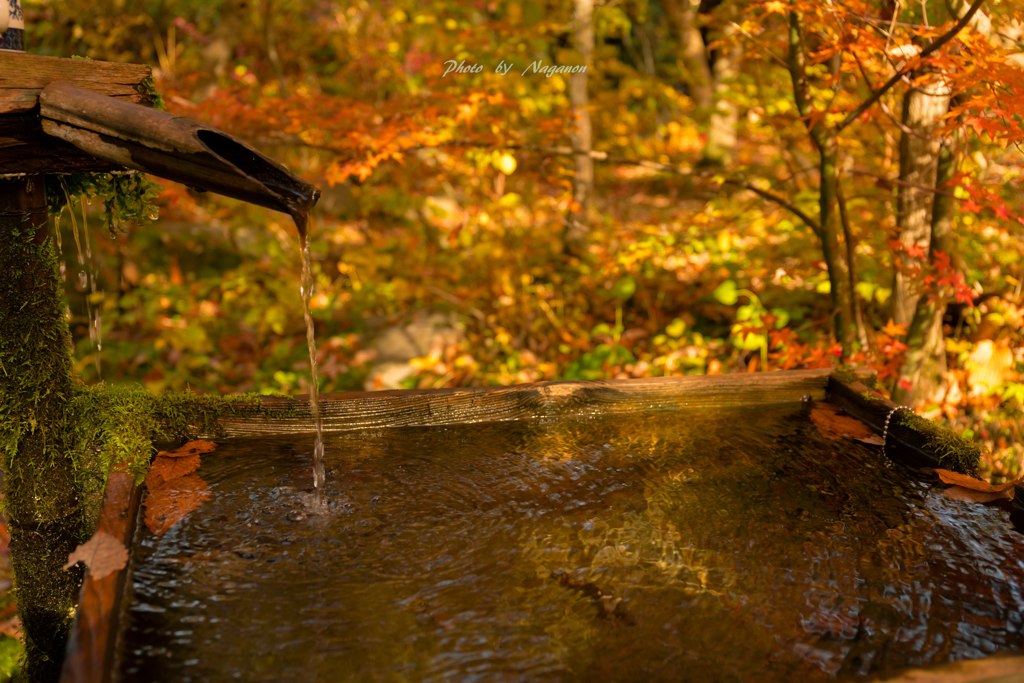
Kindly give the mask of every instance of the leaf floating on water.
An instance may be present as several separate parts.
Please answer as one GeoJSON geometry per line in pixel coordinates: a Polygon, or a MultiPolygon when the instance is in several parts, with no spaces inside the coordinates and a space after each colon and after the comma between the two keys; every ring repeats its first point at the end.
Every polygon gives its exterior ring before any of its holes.
{"type": "Polygon", "coordinates": [[[1015,492],[1015,487],[1019,484],[1024,483],[1024,476],[1003,484],[995,485],[980,479],[967,475],[943,469],[936,468],[935,472],[942,482],[954,485],[945,491],[946,495],[956,499],[986,503],[1002,499],[1013,500],[1015,492]]]}
{"type": "Polygon", "coordinates": [[[201,465],[201,454],[216,450],[215,442],[198,440],[189,442],[171,451],[159,451],[146,478],[148,493],[146,501],[145,523],[150,532],[157,536],[162,535],[198,507],[212,495],[205,481],[194,473],[201,465]]]}
{"type": "Polygon", "coordinates": [[[145,480],[147,488],[152,491],[161,487],[173,480],[190,474],[199,468],[201,463],[199,453],[184,457],[166,457],[158,456],[152,464],[145,480]]]}
{"type": "Polygon", "coordinates": [[[100,579],[122,569],[127,565],[128,553],[123,543],[111,534],[103,531],[97,531],[90,539],[76,548],[68,557],[63,569],[69,569],[79,562],[86,563],[91,578],[100,579]]]}
{"type": "Polygon", "coordinates": [[[823,437],[832,440],[837,440],[845,438],[853,439],[876,445],[882,445],[882,440],[872,429],[859,420],[848,415],[840,413],[840,409],[834,405],[826,403],[816,403],[810,413],[811,420],[823,437]]]}
{"type": "Polygon", "coordinates": [[[202,454],[211,452],[216,450],[217,446],[215,442],[203,440],[194,440],[186,443],[176,449],[158,452],[157,458],[176,458],[197,457],[202,454]]]}
{"type": "Polygon", "coordinates": [[[195,473],[169,481],[155,489],[150,489],[145,504],[145,523],[150,532],[159,537],[197,508],[212,495],[205,481],[195,473]]]}

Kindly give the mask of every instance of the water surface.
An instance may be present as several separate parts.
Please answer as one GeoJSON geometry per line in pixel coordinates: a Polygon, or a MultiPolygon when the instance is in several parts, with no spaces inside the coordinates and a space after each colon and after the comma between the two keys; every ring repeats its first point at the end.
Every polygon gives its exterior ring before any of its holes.
{"type": "Polygon", "coordinates": [[[1024,537],[1010,530],[1005,510],[948,499],[931,478],[890,463],[869,446],[821,440],[800,407],[711,413],[698,411],[437,428],[403,428],[329,437],[325,493],[331,508],[324,515],[309,506],[311,438],[226,442],[199,470],[215,495],[159,540],[140,532],[119,678],[126,681],[439,681],[443,680],[720,681],[807,681],[855,678],[921,665],[1024,649],[1024,537]]]}

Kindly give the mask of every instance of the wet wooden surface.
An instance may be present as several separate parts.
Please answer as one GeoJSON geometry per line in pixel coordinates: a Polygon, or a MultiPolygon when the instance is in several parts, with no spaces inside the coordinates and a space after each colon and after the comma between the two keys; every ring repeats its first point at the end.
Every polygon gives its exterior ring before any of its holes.
{"type": "MultiPolygon", "coordinates": [[[[121,602],[125,593],[129,570],[125,568],[96,580],[87,572],[81,591],[77,616],[70,639],[61,679],[62,683],[99,683],[110,680],[120,619],[123,612],[121,602]]],[[[135,486],[134,477],[130,472],[112,472],[109,476],[97,531],[104,531],[121,541],[130,552],[141,496],[141,486],[135,486]]]]}
{"type": "MultiPolygon", "coordinates": [[[[400,426],[426,426],[531,419],[544,416],[622,414],[661,408],[682,407],[723,408],[742,405],[764,405],[795,402],[806,396],[819,400],[824,399],[829,370],[802,370],[770,373],[650,378],[604,381],[554,381],[503,387],[339,393],[322,395],[320,402],[325,431],[333,432],[400,426]]],[[[241,414],[220,419],[228,436],[247,436],[312,432],[315,427],[305,399],[267,397],[263,401],[262,414],[241,414]]]]}

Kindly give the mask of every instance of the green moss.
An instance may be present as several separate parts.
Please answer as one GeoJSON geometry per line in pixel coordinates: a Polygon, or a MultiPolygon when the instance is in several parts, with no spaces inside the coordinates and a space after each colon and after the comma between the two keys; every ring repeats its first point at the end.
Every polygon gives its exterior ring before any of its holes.
{"type": "Polygon", "coordinates": [[[980,462],[981,452],[980,446],[965,440],[951,430],[939,424],[904,410],[898,412],[894,419],[900,424],[924,436],[926,451],[937,459],[940,467],[958,472],[972,474],[976,472],[980,462]]]}
{"type": "MultiPolygon", "coordinates": [[[[907,410],[899,410],[893,416],[893,423],[913,431],[921,436],[923,450],[934,458],[940,467],[962,473],[972,474],[976,472],[980,462],[981,454],[981,447],[964,439],[945,426],[917,415],[907,410]]],[[[888,411],[892,404],[874,392],[861,392],[858,397],[866,403],[878,405],[888,411]]]]}
{"type": "Polygon", "coordinates": [[[72,204],[75,198],[98,199],[104,202],[104,218],[107,229],[113,235],[122,234],[132,225],[157,219],[159,211],[156,203],[158,187],[140,171],[115,171],[117,172],[52,174],[47,185],[47,204],[52,215],[58,215],[72,204]]]}
{"type": "Polygon", "coordinates": [[[837,380],[845,384],[861,383],[872,389],[876,388],[877,382],[877,374],[873,372],[867,374],[864,368],[848,365],[841,365],[833,369],[832,374],[837,380]]]}
{"type": "Polygon", "coordinates": [[[148,76],[137,85],[135,89],[141,98],[141,104],[146,105],[159,110],[166,110],[166,106],[161,94],[156,87],[155,82],[152,76],[148,76]]]}
{"type": "Polygon", "coordinates": [[[0,183],[0,236],[0,400],[0,453],[2,457],[7,516],[10,524],[12,564],[17,578],[19,610],[26,639],[26,677],[31,680],[55,680],[66,641],[80,572],[61,569],[67,554],[82,537],[81,514],[74,481],[74,468],[66,438],[66,408],[73,394],[71,351],[63,283],[59,276],[53,240],[45,234],[46,208],[44,189],[35,177],[0,183]]]}
{"type": "Polygon", "coordinates": [[[63,284],[58,275],[56,255],[51,238],[41,239],[32,221],[7,220],[1,225],[3,237],[0,241],[0,363],[0,446],[6,482],[8,514],[14,522],[27,524],[53,521],[64,517],[75,507],[71,492],[58,488],[67,481],[63,476],[67,460],[64,444],[64,409],[73,392],[70,335],[65,313],[66,307],[63,284]]]}
{"type": "Polygon", "coordinates": [[[76,479],[87,529],[94,529],[108,474],[114,466],[133,472],[139,482],[144,477],[155,449],[153,443],[179,442],[201,436],[222,436],[219,419],[229,413],[259,414],[262,409],[259,397],[254,395],[226,397],[199,395],[189,393],[155,396],[140,386],[98,385],[79,389],[69,405],[68,418],[69,445],[75,455],[76,479]]]}

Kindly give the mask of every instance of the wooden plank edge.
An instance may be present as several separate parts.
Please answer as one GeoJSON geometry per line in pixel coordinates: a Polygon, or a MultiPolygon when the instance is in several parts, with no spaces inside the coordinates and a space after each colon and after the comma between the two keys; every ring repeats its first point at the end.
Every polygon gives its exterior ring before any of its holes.
{"type": "Polygon", "coordinates": [[[846,382],[834,375],[829,378],[827,388],[827,400],[836,404],[884,437],[887,418],[889,422],[886,452],[895,456],[910,466],[952,469],[969,473],[977,467],[976,458],[973,466],[966,466],[967,457],[955,462],[936,450],[936,435],[940,435],[947,449],[953,449],[966,454],[980,455],[980,447],[968,442],[949,430],[897,405],[860,381],[846,382]]]}
{"type": "MultiPolygon", "coordinates": [[[[125,568],[97,579],[87,571],[81,590],[76,616],[68,642],[60,683],[105,683],[111,679],[122,612],[121,605],[128,590],[131,556],[125,568]]],[[[133,473],[113,470],[109,475],[97,530],[110,534],[122,542],[130,554],[139,517],[142,489],[142,485],[136,485],[133,473]]]]}
{"type": "MultiPolygon", "coordinates": [[[[350,392],[321,395],[320,402],[325,431],[336,432],[404,426],[429,426],[508,421],[549,416],[619,414],[666,408],[720,408],[729,406],[795,403],[806,397],[824,400],[830,369],[711,376],[681,376],[616,380],[552,381],[498,387],[350,392]]],[[[234,437],[312,432],[314,428],[306,397],[265,397],[257,408],[242,408],[218,420],[225,436],[234,437]]]]}
{"type": "Polygon", "coordinates": [[[152,74],[152,68],[148,65],[85,59],[78,59],[0,51],[0,117],[36,113],[39,92],[51,82],[62,81],[112,97],[121,98],[143,105],[153,105],[153,96],[143,88],[143,84],[152,74]]]}

